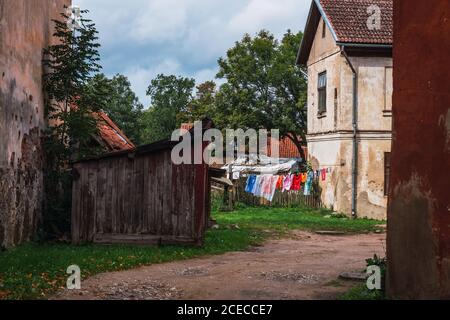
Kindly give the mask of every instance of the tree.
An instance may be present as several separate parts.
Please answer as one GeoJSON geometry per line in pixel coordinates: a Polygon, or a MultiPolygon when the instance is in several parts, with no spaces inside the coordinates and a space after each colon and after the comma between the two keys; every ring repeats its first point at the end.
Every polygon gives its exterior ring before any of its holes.
{"type": "Polygon", "coordinates": [[[128,79],[125,75],[117,74],[111,79],[109,79],[103,74],[98,74],[90,80],[89,85],[92,87],[105,92],[103,104],[103,110],[135,144],[140,144],[143,126],[141,121],[143,106],[134,92],[128,79]]]}
{"type": "Polygon", "coordinates": [[[280,44],[269,32],[262,30],[253,38],[247,34],[227,52],[226,58],[220,58],[218,62],[220,69],[216,77],[226,79],[216,96],[216,113],[213,118],[218,126],[224,126],[263,129],[280,129],[280,136],[289,138],[295,143],[302,157],[305,158],[302,146],[306,145],[306,112],[305,108],[307,84],[303,71],[296,63],[296,57],[303,33],[292,34],[288,29],[280,44]]]}
{"type": "Polygon", "coordinates": [[[211,117],[214,112],[215,114],[215,104],[216,84],[212,81],[207,81],[202,83],[196,87],[196,94],[194,99],[190,102],[185,111],[178,114],[178,118],[180,122],[192,123],[196,121],[199,121],[208,116],[211,117]]]}
{"type": "Polygon", "coordinates": [[[144,126],[142,139],[146,143],[148,143],[163,139],[169,138],[174,130],[180,127],[181,121],[177,114],[185,113],[193,98],[193,90],[195,86],[195,80],[190,78],[178,77],[171,75],[167,76],[160,73],[156,78],[152,80],[150,85],[147,91],[147,95],[151,97],[152,102],[152,106],[144,112],[143,117],[144,126]]]}
{"type": "MultiPolygon", "coordinates": [[[[45,190],[46,196],[45,205],[44,228],[47,233],[54,234],[68,232],[70,225],[71,176],[68,170],[70,161],[76,160],[96,154],[100,151],[92,142],[92,136],[97,130],[96,122],[91,113],[103,109],[103,87],[92,87],[87,84],[94,74],[100,70],[97,37],[97,31],[94,23],[87,19],[82,18],[80,22],[80,28],[74,32],[67,25],[68,16],[61,13],[62,21],[54,20],[55,26],[54,36],[57,40],[57,44],[44,49],[44,58],[43,62],[46,71],[43,80],[46,97],[45,105],[50,124],[45,136],[45,146],[47,161],[47,167],[45,173],[45,190]]],[[[84,10],[82,14],[88,12],[84,10]]]]}

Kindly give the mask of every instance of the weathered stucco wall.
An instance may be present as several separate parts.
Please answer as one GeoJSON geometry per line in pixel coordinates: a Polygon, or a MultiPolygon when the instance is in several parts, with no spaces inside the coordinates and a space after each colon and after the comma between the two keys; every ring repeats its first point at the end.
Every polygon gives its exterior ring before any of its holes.
{"type": "MultiPolygon", "coordinates": [[[[320,22],[310,54],[308,65],[308,147],[309,158],[314,169],[329,168],[333,171],[327,175],[326,181],[320,182],[322,190],[322,199],[326,207],[351,215],[352,129],[352,112],[353,90],[351,70],[332,37],[331,32],[327,29],[326,36],[322,38],[322,22],[320,22]],[[318,115],[318,74],[327,71],[327,109],[325,114],[318,115]]],[[[357,189],[357,212],[359,217],[386,219],[387,198],[384,194],[384,160],[385,152],[390,152],[391,145],[392,58],[376,57],[349,57],[358,72],[358,166],[357,189]]]]}
{"type": "Polygon", "coordinates": [[[450,67],[448,62],[450,49],[450,2],[437,0],[415,2],[413,7],[409,0],[399,0],[394,2],[394,85],[393,112],[394,116],[393,135],[391,194],[389,201],[387,251],[388,258],[387,281],[387,293],[391,298],[412,299],[450,298],[450,88],[450,67]]]}
{"type": "Polygon", "coordinates": [[[64,4],[70,4],[69,0],[41,0],[37,1],[23,0],[0,0],[0,246],[10,246],[28,240],[35,230],[42,213],[41,211],[43,194],[43,155],[41,143],[42,131],[45,127],[42,85],[42,49],[48,46],[51,40],[52,28],[51,18],[57,18],[59,13],[63,11],[64,4]]]}

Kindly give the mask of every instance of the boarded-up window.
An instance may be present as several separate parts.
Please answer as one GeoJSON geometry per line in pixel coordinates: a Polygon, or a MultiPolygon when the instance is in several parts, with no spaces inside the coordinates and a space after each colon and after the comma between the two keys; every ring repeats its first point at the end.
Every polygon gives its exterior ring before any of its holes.
{"type": "Polygon", "coordinates": [[[387,111],[391,111],[392,109],[392,105],[393,85],[393,68],[391,67],[386,67],[385,70],[385,110],[387,111]]]}
{"type": "Polygon", "coordinates": [[[389,182],[390,178],[391,162],[391,153],[389,152],[385,152],[384,155],[384,194],[386,197],[389,193],[389,182]]]}
{"type": "Polygon", "coordinates": [[[319,74],[318,79],[318,100],[319,98],[318,105],[318,114],[320,115],[326,112],[326,97],[327,77],[327,72],[323,72],[319,74]]]}

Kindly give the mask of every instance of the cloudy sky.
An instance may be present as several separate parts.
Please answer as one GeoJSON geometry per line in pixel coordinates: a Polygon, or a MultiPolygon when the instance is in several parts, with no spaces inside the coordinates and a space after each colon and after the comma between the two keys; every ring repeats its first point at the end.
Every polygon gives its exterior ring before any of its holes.
{"type": "Polygon", "coordinates": [[[304,28],[311,1],[307,0],[127,0],[73,0],[73,4],[90,11],[89,16],[96,24],[99,31],[103,71],[109,76],[119,73],[125,74],[130,80],[135,91],[146,107],[150,102],[145,92],[151,80],[159,73],[180,75],[195,78],[198,83],[214,79],[217,72],[217,59],[226,54],[226,50],[245,33],[254,34],[261,29],[267,29],[280,38],[287,29],[296,32],[304,28]]]}

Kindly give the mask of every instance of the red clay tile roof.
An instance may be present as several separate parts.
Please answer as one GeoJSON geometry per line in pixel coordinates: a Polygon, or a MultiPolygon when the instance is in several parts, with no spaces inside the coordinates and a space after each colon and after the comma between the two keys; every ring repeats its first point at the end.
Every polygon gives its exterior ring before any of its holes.
{"type": "Polygon", "coordinates": [[[304,34],[297,58],[297,63],[301,65],[306,65],[309,55],[319,24],[321,17],[325,20],[333,35],[334,40],[340,45],[358,45],[363,48],[368,45],[379,47],[391,47],[393,42],[393,0],[312,0],[312,3],[304,31],[304,34]],[[381,11],[381,28],[378,30],[370,30],[366,24],[369,18],[373,13],[367,9],[373,5],[377,5],[381,11]]]}
{"type": "MultiPolygon", "coordinates": [[[[280,139],[279,146],[279,157],[282,158],[301,158],[301,156],[296,146],[293,142],[292,140],[287,137],[280,139]]],[[[271,148],[271,140],[269,140],[268,143],[268,155],[270,156],[272,155],[271,148]]],[[[305,157],[307,153],[307,150],[305,146],[303,149],[305,153],[305,157]]]]}
{"type": "Polygon", "coordinates": [[[337,37],[336,42],[375,44],[393,44],[393,0],[320,0],[320,4],[329,22],[337,37]],[[369,7],[373,5],[379,6],[381,13],[381,30],[370,30],[367,26],[368,19],[371,15],[371,11],[367,12],[369,7]]]}
{"type": "Polygon", "coordinates": [[[117,151],[130,150],[135,148],[135,146],[117,126],[104,112],[99,112],[95,114],[97,121],[97,125],[101,139],[107,148],[109,152],[117,151]]]}

